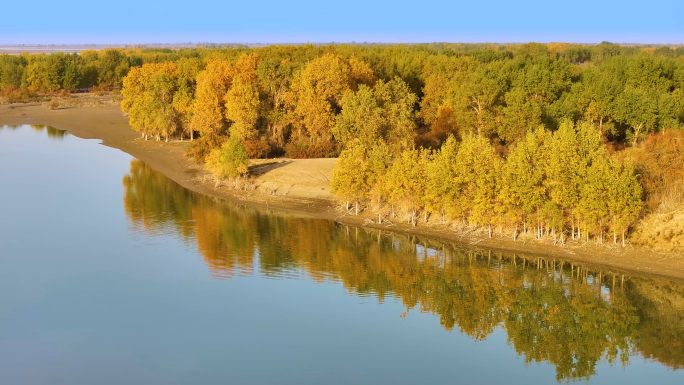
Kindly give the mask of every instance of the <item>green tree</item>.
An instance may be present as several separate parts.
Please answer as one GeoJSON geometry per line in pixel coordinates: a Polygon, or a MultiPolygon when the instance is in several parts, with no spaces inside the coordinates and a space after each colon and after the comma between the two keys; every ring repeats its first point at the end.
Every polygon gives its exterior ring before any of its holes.
{"type": "Polygon", "coordinates": [[[212,150],[207,158],[206,168],[216,176],[220,178],[227,177],[235,180],[235,186],[238,186],[239,179],[247,174],[249,163],[249,158],[245,147],[241,139],[237,137],[231,137],[227,142],[222,145],[220,149],[216,149],[212,150]]]}
{"type": "Polygon", "coordinates": [[[617,244],[617,236],[621,233],[622,241],[622,246],[625,246],[625,234],[630,225],[637,219],[643,206],[643,202],[642,197],[643,193],[641,185],[638,181],[634,163],[630,157],[623,161],[616,156],[609,157],[609,164],[611,181],[608,193],[607,200],[608,209],[611,220],[611,227],[613,234],[613,241],[617,244]]]}
{"type": "Polygon", "coordinates": [[[168,143],[168,138],[176,132],[178,126],[177,121],[177,112],[173,107],[173,102],[176,89],[176,81],[171,75],[162,72],[154,74],[150,77],[148,82],[145,86],[144,95],[144,102],[146,106],[146,129],[157,136],[158,141],[161,135],[168,143]]]}
{"type": "Polygon", "coordinates": [[[603,235],[605,230],[605,226],[608,222],[610,218],[609,202],[612,186],[612,174],[611,164],[606,157],[598,157],[588,169],[586,180],[582,187],[579,205],[579,209],[586,227],[586,237],[589,241],[589,234],[593,231],[598,233],[599,241],[603,244],[603,235]]]}
{"type": "Polygon", "coordinates": [[[543,103],[538,99],[529,97],[523,88],[514,88],[505,95],[506,106],[502,110],[503,115],[499,129],[498,136],[503,140],[510,143],[523,139],[528,132],[541,124],[544,107],[543,103]]]}
{"type": "Polygon", "coordinates": [[[363,84],[359,85],[359,90],[355,92],[347,91],[342,100],[343,109],[336,119],[336,124],[333,128],[333,133],[338,141],[344,146],[352,142],[359,143],[367,148],[379,141],[387,143],[394,155],[412,146],[415,123],[413,111],[417,98],[405,83],[398,78],[388,82],[378,81],[373,88],[363,84]]]}
{"type": "Polygon", "coordinates": [[[366,182],[368,187],[367,197],[371,202],[377,202],[376,208],[378,212],[378,223],[382,223],[382,198],[386,195],[387,187],[387,172],[392,163],[392,154],[388,145],[383,142],[378,142],[369,149],[367,160],[367,178],[366,182]]]}
{"type": "Polygon", "coordinates": [[[417,226],[418,214],[420,208],[424,203],[427,180],[427,167],[429,163],[430,156],[430,152],[426,150],[412,149],[401,152],[387,172],[386,181],[387,200],[394,205],[399,204],[403,204],[407,212],[407,223],[417,226]]]}
{"type": "Polygon", "coordinates": [[[124,79],[131,67],[127,56],[122,50],[116,49],[108,49],[98,52],[97,70],[98,72],[98,85],[102,87],[121,87],[124,79]]]}
{"type": "Polygon", "coordinates": [[[382,133],[382,129],[385,124],[385,117],[382,109],[379,105],[372,88],[362,84],[359,88],[357,92],[347,92],[342,99],[343,108],[340,114],[336,118],[336,125],[331,129],[337,141],[345,148],[352,146],[361,146],[365,148],[369,148],[381,138],[382,133]]]}
{"type": "Polygon", "coordinates": [[[366,157],[366,148],[357,144],[350,146],[342,152],[338,160],[332,176],[331,187],[332,192],[345,200],[345,210],[349,210],[349,203],[353,202],[355,209],[355,214],[358,215],[359,209],[359,202],[365,199],[369,191],[368,179],[369,167],[366,157]]]}
{"type": "Polygon", "coordinates": [[[426,210],[441,215],[442,222],[446,222],[447,216],[451,217],[461,215],[456,179],[458,175],[457,166],[458,143],[452,134],[447,139],[440,149],[434,153],[433,158],[428,167],[428,181],[425,193],[426,210]]]}
{"type": "Polygon", "coordinates": [[[124,78],[122,92],[123,100],[121,104],[121,109],[129,115],[129,124],[143,135],[146,139],[148,135],[155,135],[159,141],[160,136],[168,137],[174,133],[177,128],[177,114],[173,107],[174,96],[176,89],[176,63],[150,63],[134,69],[124,78]]]}
{"type": "Polygon", "coordinates": [[[504,170],[505,180],[510,196],[508,200],[509,209],[521,215],[515,222],[522,222],[524,234],[528,225],[536,224],[537,232],[536,236],[540,238],[543,216],[543,210],[548,200],[548,190],[545,182],[546,176],[545,165],[549,162],[548,145],[551,140],[550,132],[541,127],[536,130],[528,133],[523,140],[519,141],[509,154],[504,170]]]}
{"type": "Polygon", "coordinates": [[[544,183],[548,193],[549,202],[547,204],[547,219],[550,223],[554,232],[559,231],[562,239],[566,222],[566,218],[570,218],[572,239],[575,235],[575,221],[576,215],[575,210],[579,202],[580,186],[582,185],[583,177],[586,173],[586,164],[592,160],[585,158],[581,155],[579,139],[574,124],[569,121],[563,121],[558,130],[554,132],[548,147],[549,158],[546,167],[546,178],[544,183]]]}
{"type": "Polygon", "coordinates": [[[499,181],[501,177],[502,161],[488,139],[481,136],[467,135],[459,146],[456,158],[456,182],[459,193],[458,197],[464,210],[465,215],[470,223],[474,225],[487,226],[490,238],[492,234],[492,224],[495,218],[496,201],[499,193],[499,181]]]}
{"type": "Polygon", "coordinates": [[[364,63],[354,58],[345,59],[337,55],[326,54],[307,63],[305,67],[296,74],[291,85],[291,90],[288,95],[289,119],[295,129],[295,137],[300,140],[307,141],[313,144],[328,142],[332,139],[332,129],[335,123],[335,116],[341,108],[342,98],[347,91],[356,91],[358,84],[374,84],[375,78],[371,69],[364,63]]]}
{"type": "Polygon", "coordinates": [[[584,112],[584,118],[588,121],[598,123],[599,132],[605,137],[605,133],[617,134],[613,122],[615,118],[620,96],[624,89],[624,82],[625,62],[622,58],[610,60],[603,65],[591,68],[584,72],[580,84],[580,94],[578,102],[584,112]]]}

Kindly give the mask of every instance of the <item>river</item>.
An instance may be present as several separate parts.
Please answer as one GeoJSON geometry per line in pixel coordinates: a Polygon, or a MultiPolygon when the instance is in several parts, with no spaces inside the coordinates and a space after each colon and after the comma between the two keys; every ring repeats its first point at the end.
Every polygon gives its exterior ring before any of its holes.
{"type": "Polygon", "coordinates": [[[222,202],[190,191],[123,152],[44,126],[0,127],[0,379],[6,384],[286,384],[547,383],[585,381],[591,383],[684,384],[684,282],[669,279],[607,271],[565,261],[458,246],[418,237],[345,226],[329,221],[222,202]]]}

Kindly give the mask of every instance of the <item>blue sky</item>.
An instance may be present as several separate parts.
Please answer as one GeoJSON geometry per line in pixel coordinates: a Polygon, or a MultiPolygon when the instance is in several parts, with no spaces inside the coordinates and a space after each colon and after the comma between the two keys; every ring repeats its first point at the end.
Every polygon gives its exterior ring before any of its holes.
{"type": "Polygon", "coordinates": [[[548,0],[500,1],[462,1],[406,0],[386,1],[354,0],[331,1],[283,0],[244,1],[172,0],[157,1],[131,0],[104,1],[82,0],[49,1],[36,0],[32,1],[9,1],[0,6],[3,16],[0,22],[0,44],[108,43],[112,44],[200,42],[235,43],[372,42],[545,42],[562,41],[567,42],[684,43],[684,0],[614,1],[589,0],[559,1],[548,0]]]}

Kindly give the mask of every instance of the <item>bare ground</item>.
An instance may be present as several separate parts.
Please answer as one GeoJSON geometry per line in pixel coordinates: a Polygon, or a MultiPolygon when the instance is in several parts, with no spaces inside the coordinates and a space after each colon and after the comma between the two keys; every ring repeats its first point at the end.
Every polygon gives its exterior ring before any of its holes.
{"type": "Polygon", "coordinates": [[[81,103],[79,107],[73,107],[51,110],[41,103],[0,105],[0,125],[15,124],[44,124],[68,131],[75,136],[88,139],[101,139],[103,145],[119,149],[143,161],[186,188],[215,197],[278,210],[293,213],[334,220],[341,223],[398,232],[421,235],[466,245],[531,254],[588,264],[603,268],[631,273],[645,273],[684,279],[684,254],[680,251],[656,251],[646,246],[611,247],[570,241],[565,247],[556,246],[549,240],[512,241],[509,237],[497,234],[490,239],[477,232],[458,231],[443,225],[424,225],[416,227],[397,223],[374,224],[371,217],[356,216],[349,212],[343,211],[330,192],[330,180],[336,159],[268,159],[254,161],[252,168],[254,190],[240,191],[221,186],[217,187],[212,179],[208,177],[202,166],[183,156],[183,147],[187,142],[174,141],[169,143],[142,140],[139,134],[130,128],[127,117],[123,115],[118,105],[103,97],[99,103],[81,103]]]}

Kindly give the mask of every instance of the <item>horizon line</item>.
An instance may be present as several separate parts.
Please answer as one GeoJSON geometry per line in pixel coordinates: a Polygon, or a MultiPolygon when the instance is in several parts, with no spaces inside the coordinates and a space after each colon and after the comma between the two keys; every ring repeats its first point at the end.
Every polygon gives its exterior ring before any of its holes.
{"type": "Polygon", "coordinates": [[[322,41],[316,42],[312,41],[304,42],[197,42],[186,42],[164,43],[155,42],[137,43],[0,43],[0,47],[14,47],[39,46],[49,47],[52,46],[64,47],[85,46],[108,46],[117,47],[140,46],[192,46],[215,45],[221,46],[232,45],[259,45],[263,46],[282,45],[341,45],[345,44],[352,45],[410,45],[433,44],[481,44],[504,45],[517,45],[533,43],[544,44],[566,44],[589,45],[599,45],[603,43],[607,43],[630,46],[684,46],[684,42],[680,43],[646,43],[605,41],[597,42],[550,41],[546,42],[529,40],[531,41],[510,41],[506,42],[484,41],[475,42],[455,41],[435,41],[413,42],[351,41],[322,41]]]}

